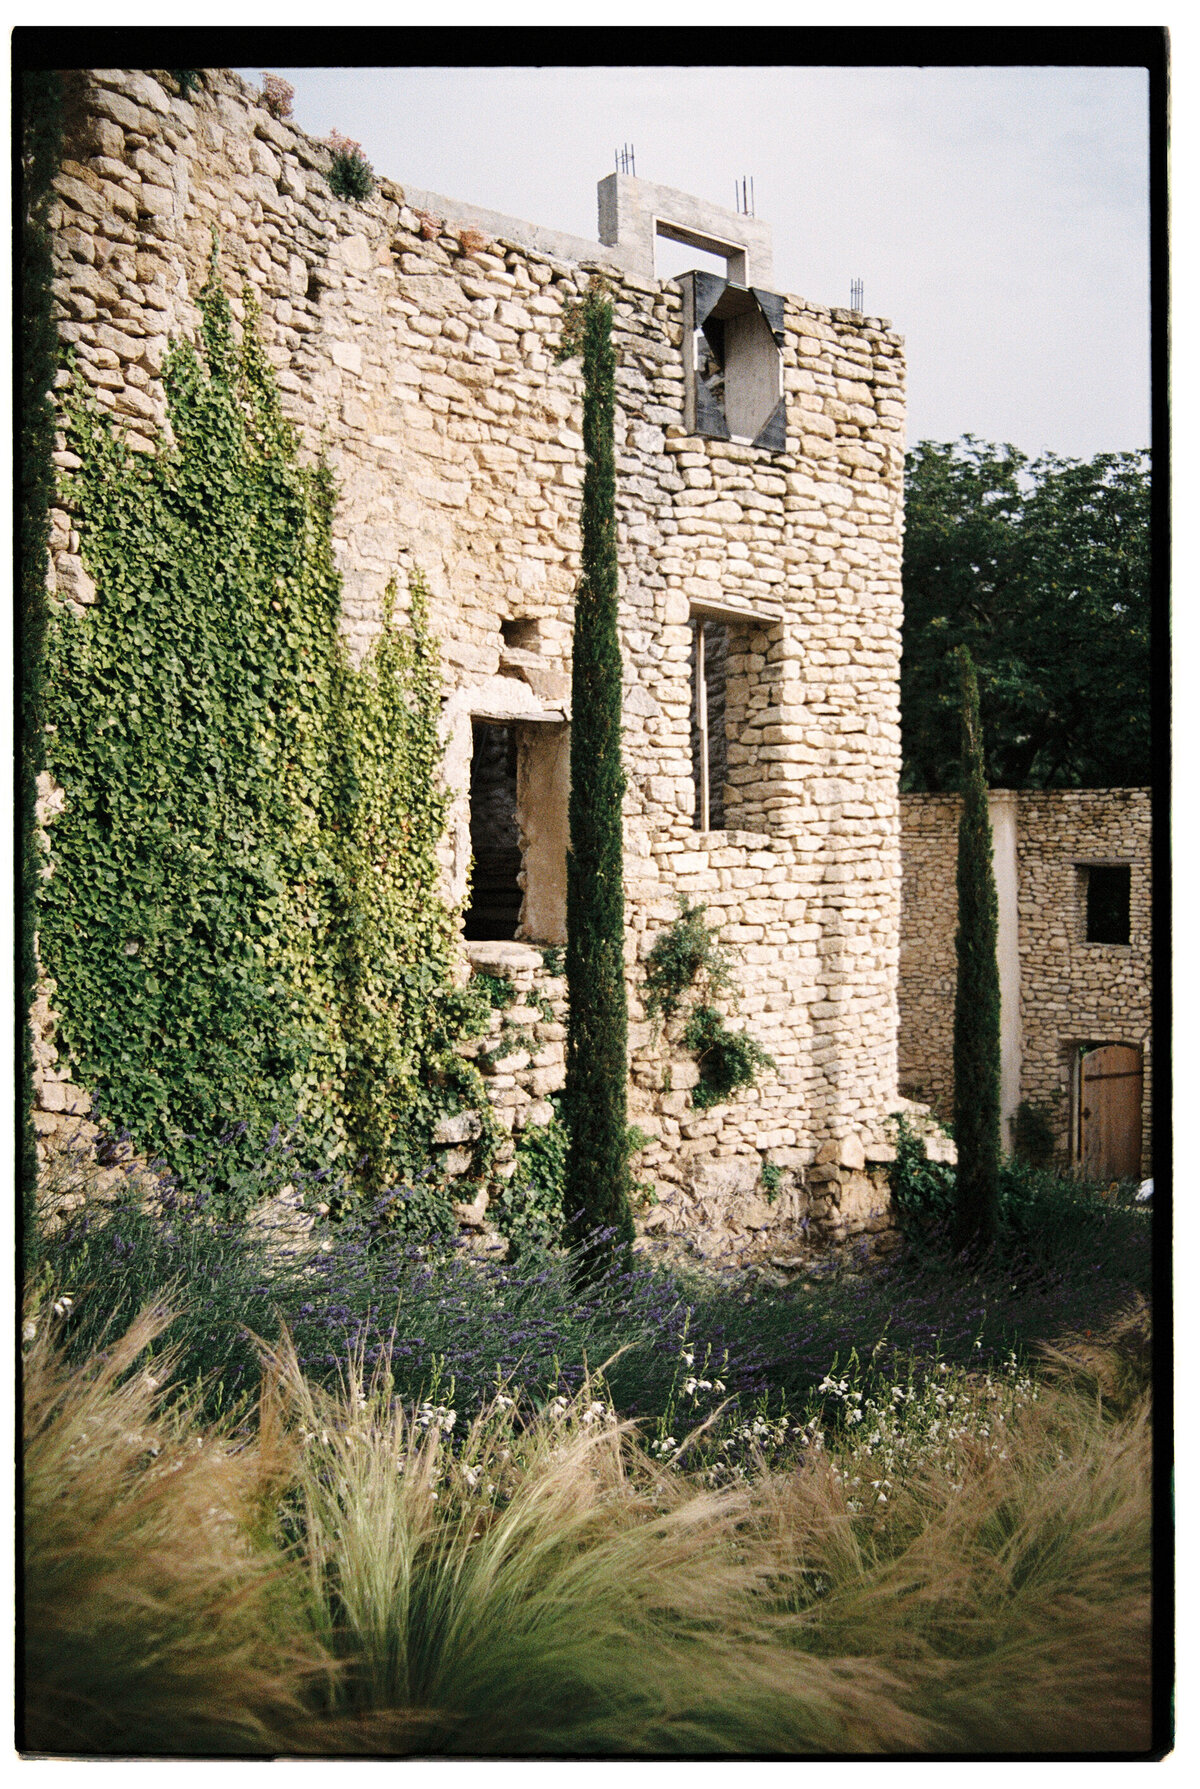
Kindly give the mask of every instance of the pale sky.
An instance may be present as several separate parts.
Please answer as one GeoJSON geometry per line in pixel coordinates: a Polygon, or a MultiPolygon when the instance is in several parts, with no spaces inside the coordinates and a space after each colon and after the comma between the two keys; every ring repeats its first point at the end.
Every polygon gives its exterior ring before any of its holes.
{"type": "MultiPolygon", "coordinates": [[[[631,142],[639,176],[732,207],[735,179],[754,176],[757,215],[774,227],[775,286],[824,304],[849,304],[851,278],[862,278],[866,311],[889,318],[908,341],[910,442],[965,434],[1078,457],[1149,445],[1148,78],[1144,70],[1121,68],[592,67],[275,68],[295,86],[294,121],[318,138],[335,128],[360,141],[379,174],[595,240],[595,182],[613,169],[614,149],[631,142]]],[[[256,85],[260,70],[240,69],[256,85]]]]}

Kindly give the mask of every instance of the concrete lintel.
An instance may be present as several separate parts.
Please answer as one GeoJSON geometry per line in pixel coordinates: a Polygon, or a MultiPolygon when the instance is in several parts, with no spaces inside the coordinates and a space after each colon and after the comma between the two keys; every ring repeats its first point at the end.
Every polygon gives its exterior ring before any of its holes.
{"type": "Polygon", "coordinates": [[[727,258],[730,279],[739,285],[771,287],[773,280],[773,251],[771,227],[763,221],[734,212],[690,194],[616,172],[598,183],[599,234],[602,242],[637,258],[638,270],[654,278],[654,247],[657,234],[727,258]]]}
{"type": "Polygon", "coordinates": [[[778,622],[785,618],[784,606],[761,604],[741,606],[734,603],[723,603],[706,599],[695,599],[688,602],[692,616],[720,620],[778,622]]]}

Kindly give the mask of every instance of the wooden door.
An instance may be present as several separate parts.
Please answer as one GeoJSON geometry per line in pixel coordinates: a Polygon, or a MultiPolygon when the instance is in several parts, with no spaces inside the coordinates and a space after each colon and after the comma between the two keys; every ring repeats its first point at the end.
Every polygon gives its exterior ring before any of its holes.
{"type": "Polygon", "coordinates": [[[1080,1114],[1081,1164],[1088,1179],[1108,1181],[1124,1177],[1138,1177],[1141,1169],[1142,1055],[1140,1047],[1111,1043],[1089,1051],[1082,1057],[1080,1076],[1080,1114]]]}

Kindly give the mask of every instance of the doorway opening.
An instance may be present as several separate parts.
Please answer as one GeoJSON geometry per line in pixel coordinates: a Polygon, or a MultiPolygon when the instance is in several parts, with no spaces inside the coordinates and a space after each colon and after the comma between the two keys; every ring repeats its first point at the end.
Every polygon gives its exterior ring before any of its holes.
{"type": "Polygon", "coordinates": [[[464,938],[470,941],[523,940],[551,944],[565,943],[567,812],[569,777],[569,729],[566,724],[543,721],[492,720],[473,716],[469,802],[472,869],[470,900],[464,915],[464,938]]]}
{"type": "Polygon", "coordinates": [[[515,726],[473,719],[470,783],[470,831],[473,866],[470,903],[464,917],[464,937],[469,940],[510,940],[516,938],[523,896],[520,880],[522,860],[517,812],[517,735],[515,726]]]}

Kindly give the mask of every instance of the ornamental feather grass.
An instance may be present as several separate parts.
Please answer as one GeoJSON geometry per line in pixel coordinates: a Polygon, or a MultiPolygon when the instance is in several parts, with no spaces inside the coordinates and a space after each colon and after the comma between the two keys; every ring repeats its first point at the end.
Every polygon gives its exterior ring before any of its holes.
{"type": "MultiPolygon", "coordinates": [[[[792,1471],[761,1471],[719,1490],[652,1458],[612,1408],[600,1376],[538,1408],[499,1391],[467,1419],[446,1400],[412,1405],[394,1397],[387,1360],[351,1359],[335,1392],[308,1382],[286,1337],[269,1355],[254,1435],[196,1428],[185,1400],[167,1401],[164,1356],[143,1364],[166,1319],[143,1313],[122,1339],[70,1369],[41,1317],[27,1357],[27,1745],[71,1753],[268,1752],[318,1756],[756,1756],[1142,1750],[1149,1748],[1149,1407],[1126,1373],[1063,1347],[1046,1376],[950,1373],[885,1422],[881,1391],[845,1390],[846,1422],[813,1430],[792,1471]],[[890,1494],[871,1501],[862,1489],[890,1471],[890,1494]]],[[[1137,1356],[1126,1324],[1115,1345],[1137,1356]]]]}
{"type": "Polygon", "coordinates": [[[326,1664],[309,1632],[283,1560],[256,1537],[289,1462],[267,1430],[249,1445],[219,1428],[198,1429],[180,1400],[169,1402],[171,1355],[147,1356],[169,1321],[161,1311],[146,1310],[116,1339],[73,1368],[63,1359],[49,1307],[27,1318],[25,1360],[24,1744],[32,1751],[75,1754],[270,1753],[279,1749],[326,1664]]]}
{"type": "Polygon", "coordinates": [[[302,1537],[320,1636],[342,1665],[336,1691],[340,1738],[354,1749],[466,1755],[779,1755],[831,1746],[859,1753],[919,1743],[921,1725],[895,1704],[887,1665],[802,1657],[788,1641],[773,1586],[790,1568],[764,1540],[749,1491],[706,1492],[651,1462],[590,1381],[574,1399],[561,1397],[525,1420],[503,1395],[485,1406],[452,1448],[457,1413],[428,1403],[412,1413],[388,1397],[386,1373],[366,1381],[355,1362],[338,1397],[313,1389],[286,1350],[278,1359],[278,1386],[306,1447],[301,1473],[302,1537]]]}
{"type": "Polygon", "coordinates": [[[859,1515],[853,1475],[832,1461],[798,1474],[764,1480],[759,1495],[775,1499],[780,1548],[805,1555],[819,1592],[798,1615],[797,1642],[820,1657],[888,1659],[900,1681],[899,1704],[922,1720],[925,1749],[940,1752],[1140,1751],[1150,1745],[1150,1424],[1145,1398],[1116,1423],[1072,1388],[1042,1388],[1014,1420],[1000,1448],[978,1434],[959,1442],[959,1470],[952,1474],[932,1459],[894,1486],[885,1510],[871,1504],[859,1515]]]}

